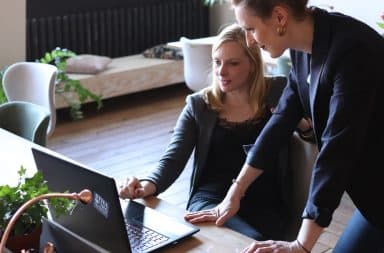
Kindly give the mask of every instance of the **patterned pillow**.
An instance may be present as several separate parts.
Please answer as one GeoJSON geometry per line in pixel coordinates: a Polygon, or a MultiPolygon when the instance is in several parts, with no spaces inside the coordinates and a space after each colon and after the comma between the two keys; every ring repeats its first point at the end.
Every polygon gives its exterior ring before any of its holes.
{"type": "Polygon", "coordinates": [[[181,60],[183,59],[182,50],[180,49],[169,47],[164,44],[161,44],[148,49],[146,49],[143,53],[144,57],[149,58],[169,59],[176,60],[181,60]]]}

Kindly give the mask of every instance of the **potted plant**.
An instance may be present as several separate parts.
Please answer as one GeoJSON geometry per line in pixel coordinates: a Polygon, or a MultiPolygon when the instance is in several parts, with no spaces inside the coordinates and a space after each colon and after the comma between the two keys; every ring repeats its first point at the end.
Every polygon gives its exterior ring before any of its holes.
{"type": "MultiPolygon", "coordinates": [[[[26,177],[26,170],[22,165],[18,171],[19,178],[16,186],[4,185],[0,186],[0,234],[3,234],[7,225],[12,217],[21,206],[30,199],[49,192],[47,184],[42,175],[38,170],[32,177],[26,177]]],[[[7,247],[15,252],[20,252],[21,249],[26,249],[31,248],[38,249],[42,218],[43,217],[47,218],[48,214],[48,210],[45,202],[40,201],[28,208],[17,221],[14,226],[7,243],[7,247]]],[[[52,208],[56,216],[69,212],[73,205],[71,200],[61,198],[49,199],[49,204],[52,208]]]]}

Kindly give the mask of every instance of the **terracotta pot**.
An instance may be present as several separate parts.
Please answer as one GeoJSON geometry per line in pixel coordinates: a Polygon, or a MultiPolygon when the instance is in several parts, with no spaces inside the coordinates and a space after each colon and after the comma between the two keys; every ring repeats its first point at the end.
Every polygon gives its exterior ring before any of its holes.
{"type": "Polygon", "coordinates": [[[42,229],[42,226],[39,226],[29,234],[12,236],[8,238],[8,240],[6,244],[6,247],[10,250],[15,253],[19,253],[23,249],[34,249],[37,253],[39,250],[39,245],[40,237],[42,229]]]}

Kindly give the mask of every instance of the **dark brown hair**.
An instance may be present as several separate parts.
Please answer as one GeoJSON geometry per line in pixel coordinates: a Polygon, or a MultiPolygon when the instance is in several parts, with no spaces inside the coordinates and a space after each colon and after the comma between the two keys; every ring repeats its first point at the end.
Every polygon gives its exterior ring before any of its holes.
{"type": "Polygon", "coordinates": [[[252,11],[254,15],[255,15],[263,19],[271,16],[273,8],[277,5],[285,6],[289,8],[296,19],[302,19],[305,15],[306,10],[306,6],[309,0],[230,0],[231,4],[235,6],[243,6],[252,11]]]}

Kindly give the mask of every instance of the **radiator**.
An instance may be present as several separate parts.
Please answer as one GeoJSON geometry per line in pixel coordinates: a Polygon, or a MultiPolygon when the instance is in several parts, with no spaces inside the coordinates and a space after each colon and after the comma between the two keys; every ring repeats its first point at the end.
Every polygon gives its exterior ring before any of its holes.
{"type": "Polygon", "coordinates": [[[42,57],[44,53],[57,47],[66,48],[79,54],[84,53],[102,55],[113,57],[125,56],[140,53],[147,48],[171,41],[176,41],[182,36],[193,38],[208,36],[208,9],[202,4],[203,0],[149,0],[133,1],[129,0],[119,1],[115,0],[111,6],[98,6],[92,9],[84,5],[85,0],[65,1],[73,7],[59,8],[50,2],[46,2],[43,14],[36,4],[42,6],[44,0],[27,0],[27,60],[34,60],[42,57]],[[76,2],[83,5],[76,9],[76,2]],[[59,13],[58,9],[63,9],[66,13],[59,13]],[[37,9],[41,13],[33,13],[37,9]],[[49,7],[56,10],[49,11],[49,7]]]}

